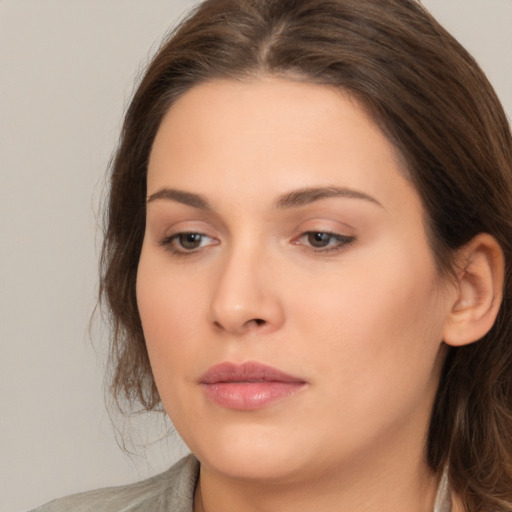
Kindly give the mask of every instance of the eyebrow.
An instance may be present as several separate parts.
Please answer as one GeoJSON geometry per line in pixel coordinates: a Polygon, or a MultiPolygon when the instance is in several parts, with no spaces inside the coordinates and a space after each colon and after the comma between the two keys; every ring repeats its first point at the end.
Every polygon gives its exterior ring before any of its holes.
{"type": "Polygon", "coordinates": [[[198,194],[183,191],[175,189],[163,188],[158,191],[147,198],[147,204],[157,200],[170,200],[202,210],[211,210],[211,207],[207,200],[202,196],[198,194]]]}
{"type": "MultiPolygon", "coordinates": [[[[336,198],[336,197],[365,200],[377,205],[383,207],[381,203],[373,197],[363,192],[348,188],[328,187],[315,187],[313,188],[304,188],[281,195],[276,202],[277,209],[287,209],[305,206],[314,202],[329,198],[336,198]]],[[[163,188],[158,191],[147,198],[147,204],[157,200],[170,200],[195,208],[203,210],[213,210],[205,197],[201,195],[180,190],[167,188],[163,188]]]]}
{"type": "Polygon", "coordinates": [[[287,193],[279,197],[277,203],[278,208],[283,209],[294,208],[304,206],[323,199],[340,197],[344,198],[359,199],[365,200],[375,204],[383,208],[383,205],[375,198],[363,192],[348,188],[328,187],[319,187],[315,188],[307,188],[301,189],[287,193]]]}

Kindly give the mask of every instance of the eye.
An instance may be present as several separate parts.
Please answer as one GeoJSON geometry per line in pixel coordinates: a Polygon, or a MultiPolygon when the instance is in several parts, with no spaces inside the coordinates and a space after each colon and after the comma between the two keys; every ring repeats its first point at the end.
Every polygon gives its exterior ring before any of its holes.
{"type": "Polygon", "coordinates": [[[297,239],[295,243],[305,245],[318,252],[327,252],[340,250],[351,244],[356,239],[353,237],[330,232],[320,231],[309,231],[304,233],[297,239]]]}
{"type": "Polygon", "coordinates": [[[160,245],[165,247],[173,253],[173,254],[184,255],[196,252],[200,249],[207,246],[216,244],[218,242],[210,237],[202,233],[196,232],[180,232],[168,236],[161,241],[160,245]]]}
{"type": "Polygon", "coordinates": [[[198,248],[202,245],[205,235],[198,233],[181,233],[176,235],[175,239],[178,244],[184,249],[189,250],[193,250],[198,248]]]}
{"type": "Polygon", "coordinates": [[[334,236],[329,233],[321,232],[311,232],[307,234],[307,240],[310,245],[316,248],[320,248],[327,247],[333,240],[334,236]]]}

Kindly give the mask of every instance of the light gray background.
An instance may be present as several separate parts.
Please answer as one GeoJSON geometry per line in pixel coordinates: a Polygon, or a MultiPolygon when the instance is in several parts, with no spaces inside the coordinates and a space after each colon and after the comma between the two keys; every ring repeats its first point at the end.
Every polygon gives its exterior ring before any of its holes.
{"type": "MultiPolygon", "coordinates": [[[[123,112],[141,67],[155,50],[162,36],[195,0],[0,0],[0,419],[0,512],[22,511],[55,497],[94,487],[119,484],[140,479],[165,468],[185,451],[175,438],[135,450],[139,455],[128,457],[118,447],[103,401],[102,378],[105,356],[106,329],[93,328],[94,350],[86,333],[97,290],[96,265],[99,243],[96,213],[103,189],[103,175],[116,140],[123,112]]],[[[510,118],[512,110],[512,0],[424,0],[425,6],[473,53],[497,89],[510,118]]],[[[163,427],[137,419],[132,430],[146,433],[133,437],[133,444],[143,444],[161,436],[163,427]]],[[[118,417],[115,424],[122,430],[131,426],[118,417]]]]}

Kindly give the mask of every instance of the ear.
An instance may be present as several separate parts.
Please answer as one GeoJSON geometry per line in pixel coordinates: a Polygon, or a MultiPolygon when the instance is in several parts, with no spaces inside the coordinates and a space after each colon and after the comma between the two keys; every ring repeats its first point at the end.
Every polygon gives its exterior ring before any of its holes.
{"type": "Polygon", "coordinates": [[[444,326],[444,342],[452,346],[460,346],[472,343],[482,338],[491,328],[494,323],[502,301],[504,278],[504,257],[500,246],[493,236],[483,233],[476,236],[467,244],[458,250],[456,261],[457,266],[454,299],[451,303],[451,308],[444,326]]]}

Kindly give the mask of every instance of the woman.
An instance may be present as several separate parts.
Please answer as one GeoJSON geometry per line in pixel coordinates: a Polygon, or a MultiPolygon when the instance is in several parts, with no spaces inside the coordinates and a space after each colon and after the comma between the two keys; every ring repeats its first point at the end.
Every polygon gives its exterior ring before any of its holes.
{"type": "Polygon", "coordinates": [[[193,454],[163,474],[135,485],[86,493],[54,502],[39,510],[306,511],[447,511],[512,511],[511,422],[512,328],[510,324],[512,203],[512,145],[509,124],[489,83],[470,56],[413,0],[207,0],[170,36],[148,68],[129,107],[112,173],[101,290],[113,322],[114,396],[153,411],[163,406],[193,454]]]}

